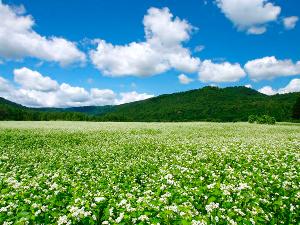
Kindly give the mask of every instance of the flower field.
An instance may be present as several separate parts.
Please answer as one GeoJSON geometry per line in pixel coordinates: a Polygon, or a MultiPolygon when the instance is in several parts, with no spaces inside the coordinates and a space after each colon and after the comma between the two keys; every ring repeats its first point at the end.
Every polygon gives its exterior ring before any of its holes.
{"type": "Polygon", "coordinates": [[[100,123],[78,122],[0,122],[0,224],[196,224],[298,224],[300,220],[300,125],[282,124],[272,126],[241,123],[220,124],[216,123],[100,123]]]}

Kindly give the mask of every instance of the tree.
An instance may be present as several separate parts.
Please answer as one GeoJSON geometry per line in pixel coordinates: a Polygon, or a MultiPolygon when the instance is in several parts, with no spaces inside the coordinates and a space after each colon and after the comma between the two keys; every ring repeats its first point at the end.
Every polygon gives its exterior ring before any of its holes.
{"type": "Polygon", "coordinates": [[[248,118],[248,122],[251,123],[255,123],[257,120],[257,116],[253,115],[250,115],[248,118]]]}
{"type": "Polygon", "coordinates": [[[248,119],[248,122],[251,123],[263,124],[267,124],[274,125],[276,123],[276,119],[275,118],[268,115],[257,116],[255,115],[250,115],[248,119]]]}
{"type": "Polygon", "coordinates": [[[299,97],[296,102],[293,108],[293,116],[291,116],[295,119],[300,119],[300,97],[299,97]]]}

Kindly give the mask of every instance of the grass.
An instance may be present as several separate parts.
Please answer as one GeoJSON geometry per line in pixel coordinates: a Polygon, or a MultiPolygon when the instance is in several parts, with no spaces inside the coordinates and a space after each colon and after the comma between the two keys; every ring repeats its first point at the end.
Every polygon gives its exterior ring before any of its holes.
{"type": "Polygon", "coordinates": [[[300,216],[299,202],[300,198],[299,184],[300,180],[300,126],[285,124],[271,126],[242,123],[98,123],[87,122],[0,122],[0,224],[195,224],[298,224],[300,216]]]}

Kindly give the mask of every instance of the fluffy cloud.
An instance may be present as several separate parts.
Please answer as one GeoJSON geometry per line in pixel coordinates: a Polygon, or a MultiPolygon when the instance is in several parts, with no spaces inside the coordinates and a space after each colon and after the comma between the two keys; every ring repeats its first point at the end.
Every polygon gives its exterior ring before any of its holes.
{"type": "Polygon", "coordinates": [[[50,91],[54,91],[58,89],[59,87],[58,83],[54,80],[53,81],[50,77],[44,76],[42,76],[39,72],[30,70],[30,69],[24,67],[20,69],[15,69],[13,73],[14,73],[14,79],[16,83],[20,84],[23,88],[32,90],[49,92],[50,91]]]}
{"type": "Polygon", "coordinates": [[[245,64],[245,69],[249,75],[251,79],[257,81],[265,79],[271,79],[282,76],[289,76],[296,75],[300,74],[300,61],[293,63],[292,60],[288,59],[282,60],[278,60],[273,56],[269,57],[266,57],[249,61],[245,64]]]}
{"type": "Polygon", "coordinates": [[[267,95],[273,95],[277,94],[276,90],[272,90],[274,89],[270,86],[264,86],[266,87],[262,87],[262,88],[258,90],[259,92],[264,94],[267,95]]]}
{"type": "Polygon", "coordinates": [[[141,94],[136,92],[137,91],[131,91],[133,92],[121,93],[120,92],[121,99],[116,100],[116,104],[122,104],[131,102],[138,101],[154,97],[154,95],[152,95],[144,93],[141,94]]]}
{"type": "Polygon", "coordinates": [[[216,0],[218,6],[229,20],[240,30],[246,30],[250,34],[261,34],[265,32],[267,23],[274,21],[276,21],[281,11],[280,7],[275,5],[267,0],[216,0]]]}
{"type": "Polygon", "coordinates": [[[114,46],[109,43],[107,43],[103,40],[99,40],[98,43],[97,50],[89,52],[93,63],[93,64],[106,75],[117,76],[133,75],[140,76],[145,76],[162,73],[169,69],[169,67],[164,61],[159,53],[152,49],[148,43],[137,43],[133,42],[128,45],[124,46],[114,46]]]}
{"type": "Polygon", "coordinates": [[[162,73],[173,68],[182,71],[190,73],[197,71],[200,61],[198,58],[192,57],[190,51],[182,46],[182,43],[190,38],[190,34],[193,28],[187,21],[176,18],[171,14],[168,8],[159,9],[155,8],[150,8],[145,16],[143,21],[145,32],[145,37],[147,39],[143,42],[133,42],[126,45],[114,45],[103,40],[96,40],[97,48],[90,51],[90,57],[94,65],[102,72],[106,75],[113,76],[126,76],[130,75],[137,76],[149,76],[162,73]]]}
{"type": "Polygon", "coordinates": [[[283,94],[287,93],[296,92],[300,92],[300,79],[294,79],[290,81],[288,85],[284,87],[277,90],[275,90],[271,87],[270,86],[266,86],[258,90],[260,92],[267,95],[283,94]]]}
{"type": "Polygon", "coordinates": [[[190,78],[184,74],[180,74],[178,77],[180,83],[183,84],[188,84],[194,81],[193,80],[193,79],[190,78]]]}
{"type": "Polygon", "coordinates": [[[33,71],[27,68],[23,68],[14,70],[14,81],[20,85],[19,88],[0,76],[0,92],[1,96],[10,100],[27,106],[38,107],[66,107],[77,106],[100,105],[110,105],[121,104],[129,102],[147,99],[154,96],[144,93],[130,92],[117,94],[109,89],[100,89],[94,88],[87,90],[81,87],[75,87],[65,83],[59,84],[54,80],[49,77],[44,76],[37,71],[33,71]]]}
{"type": "Polygon", "coordinates": [[[240,64],[236,63],[237,64],[232,64],[228,62],[218,63],[214,63],[210,60],[206,60],[201,63],[199,71],[199,80],[203,82],[235,82],[246,76],[246,75],[245,71],[241,68],[240,64]]]}
{"type": "Polygon", "coordinates": [[[292,17],[287,17],[283,19],[283,23],[285,28],[289,30],[292,29],[294,29],[296,25],[297,21],[298,23],[299,18],[296,16],[290,16],[292,17]]]}
{"type": "Polygon", "coordinates": [[[35,23],[32,17],[28,15],[24,15],[25,11],[24,7],[11,7],[0,2],[0,57],[11,59],[21,59],[25,57],[32,57],[48,61],[54,61],[64,65],[70,64],[76,62],[85,62],[85,54],[80,51],[73,42],[68,41],[65,39],[57,37],[52,37],[48,38],[40,35],[33,30],[35,23]]]}
{"type": "Polygon", "coordinates": [[[0,75],[0,93],[6,92],[10,91],[12,87],[11,86],[9,82],[10,81],[8,81],[2,77],[0,75]]]}

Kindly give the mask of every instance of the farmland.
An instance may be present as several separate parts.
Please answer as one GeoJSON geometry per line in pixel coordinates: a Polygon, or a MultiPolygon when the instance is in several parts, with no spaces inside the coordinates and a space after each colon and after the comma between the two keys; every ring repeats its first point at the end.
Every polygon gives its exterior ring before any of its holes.
{"type": "Polygon", "coordinates": [[[298,224],[300,216],[300,126],[286,123],[272,126],[242,123],[103,123],[81,122],[0,122],[0,224],[196,224],[298,224]]]}

